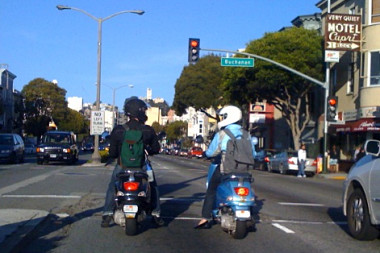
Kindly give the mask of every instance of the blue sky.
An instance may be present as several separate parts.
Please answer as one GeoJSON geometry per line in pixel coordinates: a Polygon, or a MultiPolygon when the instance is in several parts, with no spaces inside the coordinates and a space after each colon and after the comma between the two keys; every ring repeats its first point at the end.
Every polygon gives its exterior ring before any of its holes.
{"type": "MultiPolygon", "coordinates": [[[[129,13],[120,15],[103,22],[102,57],[102,78],[101,101],[112,105],[113,89],[108,86],[115,88],[133,83],[133,89],[127,86],[116,90],[115,104],[122,108],[124,99],[132,95],[145,97],[147,88],[153,89],[153,97],[162,97],[171,105],[174,98],[175,84],[187,62],[188,38],[200,38],[200,48],[234,50],[245,47],[250,41],[260,38],[267,32],[274,32],[286,26],[290,26],[293,19],[300,15],[314,14],[320,10],[314,6],[318,0],[195,0],[191,1],[169,0],[109,0],[105,1],[85,0],[9,0],[1,2],[0,11],[0,63],[8,65],[8,69],[17,76],[14,82],[14,88],[21,91],[23,86],[35,78],[40,77],[50,81],[57,80],[59,86],[67,91],[66,97],[76,96],[83,97],[84,101],[92,103],[96,100],[97,56],[97,43],[98,29],[97,22],[84,14],[73,10],[58,11],[56,5],[66,5],[84,10],[98,18],[103,18],[123,10],[144,10],[145,14],[141,16],[129,13]]],[[[210,53],[201,51],[201,55],[210,53]]]]}

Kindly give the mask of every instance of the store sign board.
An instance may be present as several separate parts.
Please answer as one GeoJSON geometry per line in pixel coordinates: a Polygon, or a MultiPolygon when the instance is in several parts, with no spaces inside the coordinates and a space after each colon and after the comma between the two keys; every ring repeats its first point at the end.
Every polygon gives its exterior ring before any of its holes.
{"type": "Polygon", "coordinates": [[[325,62],[337,62],[335,63],[339,62],[339,60],[340,56],[339,51],[337,51],[325,50],[325,62]]]}
{"type": "Polygon", "coordinates": [[[361,39],[361,15],[337,14],[327,14],[325,22],[325,50],[350,51],[360,51],[361,39]]]}

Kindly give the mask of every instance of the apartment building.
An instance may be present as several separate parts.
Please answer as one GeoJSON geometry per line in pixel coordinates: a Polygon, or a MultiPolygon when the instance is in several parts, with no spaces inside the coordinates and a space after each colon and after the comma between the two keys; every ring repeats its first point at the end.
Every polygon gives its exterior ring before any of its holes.
{"type": "Polygon", "coordinates": [[[380,28],[380,0],[322,0],[315,5],[322,10],[323,33],[325,34],[325,25],[329,9],[331,14],[347,14],[360,16],[361,30],[357,32],[361,35],[360,47],[355,50],[345,50],[339,51],[339,62],[330,63],[330,94],[335,94],[338,98],[338,115],[337,122],[330,124],[328,129],[329,137],[329,146],[335,144],[341,148],[341,158],[344,160],[351,160],[353,151],[357,145],[362,145],[367,139],[371,138],[380,139],[380,28]]]}

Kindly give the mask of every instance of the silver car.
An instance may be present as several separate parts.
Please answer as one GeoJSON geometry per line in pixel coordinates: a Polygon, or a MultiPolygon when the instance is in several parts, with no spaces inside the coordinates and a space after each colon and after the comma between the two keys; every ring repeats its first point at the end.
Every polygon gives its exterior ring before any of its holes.
{"type": "Polygon", "coordinates": [[[343,212],[347,219],[349,231],[353,237],[359,240],[372,240],[378,238],[379,234],[380,216],[380,158],[380,141],[376,140],[368,140],[365,145],[366,156],[363,157],[353,165],[344,183],[343,204],[343,212]]]}
{"type": "MultiPolygon", "coordinates": [[[[273,155],[273,156],[269,158],[268,169],[268,171],[272,172],[276,171],[282,174],[287,174],[290,172],[298,172],[298,153],[295,151],[283,151],[273,155]]],[[[307,158],[306,163],[305,172],[308,176],[312,176],[316,173],[317,163],[317,159],[309,158],[307,158]]]]}

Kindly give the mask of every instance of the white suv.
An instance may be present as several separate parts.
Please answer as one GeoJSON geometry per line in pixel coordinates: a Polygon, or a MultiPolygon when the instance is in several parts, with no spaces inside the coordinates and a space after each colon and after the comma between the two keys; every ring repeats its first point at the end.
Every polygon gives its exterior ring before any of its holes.
{"type": "Polygon", "coordinates": [[[372,240],[378,238],[379,234],[380,216],[380,145],[380,141],[376,140],[368,140],[365,144],[366,155],[353,165],[344,183],[343,204],[343,210],[344,214],[347,218],[348,226],[350,234],[355,238],[359,240],[372,240]]]}

